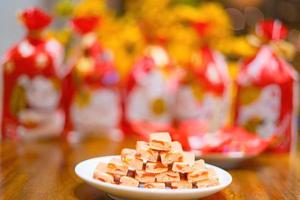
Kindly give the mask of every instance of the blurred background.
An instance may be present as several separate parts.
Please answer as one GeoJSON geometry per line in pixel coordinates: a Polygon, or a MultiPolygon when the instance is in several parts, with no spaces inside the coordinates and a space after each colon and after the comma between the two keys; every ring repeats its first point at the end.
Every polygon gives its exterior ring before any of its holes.
{"type": "MultiPolygon", "coordinates": [[[[293,61],[299,63],[300,61],[299,55],[300,43],[299,35],[300,13],[298,12],[300,8],[300,0],[273,0],[269,1],[263,0],[238,0],[216,1],[194,0],[172,0],[176,3],[186,4],[196,6],[199,4],[210,2],[216,2],[222,4],[225,8],[232,21],[232,25],[231,29],[238,35],[244,34],[253,28],[258,21],[265,18],[266,19],[270,18],[279,19],[287,25],[290,29],[288,38],[296,47],[296,55],[293,61]]],[[[77,0],[29,0],[25,1],[9,0],[3,0],[0,8],[1,14],[0,21],[3,27],[0,33],[1,40],[0,45],[0,54],[2,55],[9,47],[23,36],[24,30],[15,19],[16,13],[22,9],[32,6],[39,6],[45,9],[51,13],[55,13],[58,14],[57,4],[61,4],[62,9],[67,9],[69,3],[75,4],[81,1],[77,0]]],[[[127,4],[134,4],[129,0],[106,0],[108,7],[116,11],[120,15],[125,12],[127,4]]],[[[57,27],[62,26],[62,22],[57,22],[52,26],[57,27]]],[[[157,4],[160,1],[154,1],[153,5],[157,4]]],[[[61,20],[59,16],[57,16],[56,20],[61,20]]],[[[67,10],[60,12],[68,12],[67,10]]],[[[299,68],[296,64],[296,68],[299,69],[299,68]]],[[[153,8],[147,8],[150,10],[153,8]]]]}
{"type": "MultiPolygon", "coordinates": [[[[299,28],[300,22],[300,13],[298,12],[300,8],[300,0],[275,0],[271,1],[261,0],[238,0],[216,1],[194,0],[173,0],[174,2],[192,5],[196,6],[196,5],[207,2],[215,2],[223,4],[232,21],[232,29],[237,35],[244,34],[250,29],[253,28],[258,21],[264,18],[274,18],[279,19],[287,25],[288,25],[290,29],[288,38],[296,47],[297,55],[293,60],[295,63],[300,62],[299,54],[300,44],[299,28]]],[[[3,0],[0,8],[1,14],[0,22],[3,26],[2,30],[0,34],[1,39],[0,44],[0,54],[2,55],[8,48],[22,37],[24,33],[24,29],[20,26],[18,21],[14,20],[17,12],[30,6],[39,6],[45,9],[51,13],[55,13],[57,4],[63,4],[67,7],[70,2],[74,4],[80,2],[79,0],[67,1],[69,0],[29,0],[25,1],[9,0],[3,0]]],[[[120,13],[124,12],[126,2],[130,4],[130,0],[105,0],[110,8],[120,13]]],[[[61,25],[61,22],[56,22],[53,27],[61,25]]],[[[296,63],[296,68],[298,68],[296,63]]]]}
{"type": "MultiPolygon", "coordinates": [[[[53,18],[53,23],[45,31],[46,36],[43,42],[47,42],[49,38],[55,38],[61,43],[65,54],[57,52],[64,62],[58,67],[65,68],[62,77],[51,77],[51,84],[44,80],[45,84],[56,98],[61,91],[63,104],[74,94],[74,100],[65,111],[67,120],[79,123],[70,129],[88,128],[87,132],[98,130],[107,131],[110,127],[94,121],[100,113],[119,120],[115,125],[126,133],[122,123],[124,118],[134,132],[146,132],[143,130],[164,129],[172,131],[172,125],[176,127],[180,136],[185,136],[181,131],[192,127],[203,132],[214,132],[227,125],[242,126],[252,133],[257,133],[263,140],[279,151],[285,151],[295,140],[294,114],[299,112],[293,103],[298,103],[296,97],[297,76],[300,69],[300,0],[234,0],[222,1],[188,0],[146,0],[142,1],[128,0],[35,0],[21,1],[11,0],[2,2],[0,22],[3,26],[0,37],[0,55],[4,55],[7,50],[23,38],[26,30],[18,22],[26,22],[26,16],[19,20],[15,20],[19,10],[34,6],[44,8],[53,18]],[[68,82],[75,85],[72,95],[67,94],[71,85],[63,85],[68,82]],[[121,110],[114,92],[125,106],[125,111],[121,110]],[[50,88],[55,81],[62,82],[62,88],[57,87],[50,88]],[[188,116],[190,113],[184,109],[199,110],[194,116],[188,116]],[[198,119],[197,123],[184,124],[186,119],[198,119]],[[103,88],[108,89],[107,93],[96,93],[103,88]],[[252,65],[248,63],[249,59],[259,60],[252,65]],[[117,102],[107,109],[102,105],[117,102]],[[89,121],[99,125],[94,128],[89,121]],[[238,112],[244,113],[244,117],[239,117],[238,112]],[[86,15],[96,17],[87,19],[86,15]],[[179,91],[173,92],[178,85],[179,91]],[[252,77],[254,72],[259,73],[252,77]],[[86,124],[81,124],[86,119],[86,124]]],[[[16,83],[17,87],[6,91],[14,90],[8,104],[14,104],[12,110],[17,112],[16,118],[23,119],[24,129],[34,129],[41,120],[30,112],[47,117],[42,106],[31,105],[26,89],[33,93],[38,90],[31,79],[22,77],[16,83]],[[28,118],[22,116],[22,109],[28,118]]],[[[30,67],[45,67],[48,59],[39,56],[39,49],[33,55],[38,57],[29,63],[30,67]]],[[[11,57],[7,57],[4,65],[9,77],[14,68],[14,53],[11,57]]],[[[15,50],[25,54],[31,54],[30,45],[20,42],[20,46],[15,50]]],[[[113,137],[120,138],[122,134],[110,130],[113,137]]],[[[31,36],[36,39],[36,32],[27,27],[31,36]]],[[[44,99],[44,91],[36,96],[44,99]]],[[[28,21],[40,19],[27,17],[28,21]]],[[[193,149],[201,148],[196,144],[193,149]]],[[[56,120],[55,111],[52,119],[56,120]]]]}

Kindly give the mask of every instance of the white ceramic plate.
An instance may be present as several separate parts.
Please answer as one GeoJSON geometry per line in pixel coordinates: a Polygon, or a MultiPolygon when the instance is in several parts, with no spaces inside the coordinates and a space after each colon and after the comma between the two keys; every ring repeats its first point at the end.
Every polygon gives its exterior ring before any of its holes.
{"type": "Polygon", "coordinates": [[[205,160],[206,162],[226,169],[235,168],[242,164],[243,162],[253,158],[257,156],[258,155],[247,155],[243,153],[230,153],[224,154],[218,153],[204,154],[200,154],[196,152],[195,153],[197,158],[200,159],[200,158],[205,160]]]}
{"type": "Polygon", "coordinates": [[[124,199],[147,200],[153,199],[168,200],[181,200],[196,199],[208,196],[222,190],[231,183],[232,179],[231,175],[226,171],[212,165],[207,165],[207,167],[213,168],[216,172],[220,182],[220,185],[206,188],[196,189],[178,189],[174,190],[170,189],[151,189],[139,188],[124,186],[116,185],[102,182],[98,180],[93,179],[93,174],[94,170],[99,162],[103,162],[107,163],[111,158],[119,156],[108,156],[102,157],[94,158],[80,162],[75,168],[75,173],[82,179],[89,184],[92,185],[106,193],[112,198],[118,200],[124,199]]]}

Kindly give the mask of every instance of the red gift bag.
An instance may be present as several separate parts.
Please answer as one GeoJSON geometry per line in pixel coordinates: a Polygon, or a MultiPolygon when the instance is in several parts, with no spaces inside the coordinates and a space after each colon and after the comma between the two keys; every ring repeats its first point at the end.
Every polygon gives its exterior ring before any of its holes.
{"type": "MultiPolygon", "coordinates": [[[[186,70],[186,75],[182,81],[178,91],[175,110],[177,121],[193,120],[204,121],[208,127],[208,131],[215,131],[222,127],[228,122],[231,104],[231,83],[227,64],[223,56],[218,52],[211,49],[208,44],[204,44],[193,57],[186,70]]],[[[207,29],[211,27],[209,24],[200,22],[194,24],[195,28],[199,33],[201,37],[206,34],[207,29]]]]}
{"type": "Polygon", "coordinates": [[[165,130],[167,131],[172,124],[173,120],[173,109],[175,101],[175,96],[179,82],[179,78],[181,74],[179,69],[177,69],[170,59],[169,56],[163,47],[158,45],[151,46],[148,46],[143,56],[134,64],[133,68],[128,77],[124,102],[125,110],[124,114],[126,127],[129,131],[135,132],[146,137],[141,130],[141,127],[146,127],[150,132],[149,127],[153,127],[152,131],[165,130]]]}
{"type": "Polygon", "coordinates": [[[95,16],[82,16],[73,19],[71,22],[73,27],[81,36],[81,40],[75,50],[69,61],[70,65],[70,71],[65,80],[65,93],[64,97],[67,116],[67,121],[65,133],[69,139],[80,138],[87,136],[105,136],[111,139],[118,140],[122,139],[122,133],[120,128],[121,118],[121,101],[119,88],[120,78],[116,70],[111,52],[103,48],[97,38],[97,36],[94,30],[99,24],[100,18],[95,16]]]}
{"type": "Polygon", "coordinates": [[[27,29],[28,32],[25,38],[23,39],[5,54],[3,64],[3,102],[2,125],[2,136],[5,138],[36,138],[56,136],[62,133],[64,125],[65,116],[61,104],[61,84],[60,69],[63,57],[63,48],[56,40],[43,37],[42,30],[49,25],[52,18],[42,11],[36,8],[31,8],[21,12],[19,16],[22,23],[27,29]]]}
{"type": "MultiPolygon", "coordinates": [[[[260,48],[255,57],[243,62],[237,80],[237,98],[235,110],[235,123],[246,128],[251,132],[255,132],[260,136],[264,138],[275,138],[269,149],[275,152],[285,152],[291,150],[292,142],[296,142],[296,121],[297,85],[298,75],[291,65],[278,55],[275,52],[271,45],[265,44],[260,48]]],[[[279,21],[263,21],[258,27],[258,35],[268,42],[276,41],[284,39],[287,34],[286,28],[279,21]]]]}

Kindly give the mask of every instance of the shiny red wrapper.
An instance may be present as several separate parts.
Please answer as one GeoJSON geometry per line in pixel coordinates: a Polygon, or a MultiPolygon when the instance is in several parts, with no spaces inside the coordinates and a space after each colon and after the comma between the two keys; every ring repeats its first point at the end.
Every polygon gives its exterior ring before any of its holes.
{"type": "Polygon", "coordinates": [[[231,127],[223,128],[215,132],[208,133],[205,127],[204,122],[198,121],[186,121],[186,122],[179,124],[177,132],[173,133],[172,137],[175,138],[182,143],[185,149],[205,154],[224,153],[224,154],[231,153],[241,153],[247,155],[257,155],[261,153],[267,149],[269,145],[273,142],[273,138],[266,140],[261,138],[254,133],[249,132],[244,129],[240,127],[231,127]]]}

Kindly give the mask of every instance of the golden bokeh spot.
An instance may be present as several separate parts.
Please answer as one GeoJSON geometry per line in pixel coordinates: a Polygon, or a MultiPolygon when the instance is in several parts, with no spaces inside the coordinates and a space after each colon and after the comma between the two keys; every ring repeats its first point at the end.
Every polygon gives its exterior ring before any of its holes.
{"type": "Polygon", "coordinates": [[[56,78],[52,78],[51,81],[54,89],[58,91],[60,88],[60,81],[56,78]]]}
{"type": "Polygon", "coordinates": [[[82,90],[79,90],[77,94],[75,96],[75,103],[80,107],[84,107],[88,105],[91,99],[91,92],[88,90],[80,89],[82,90]]]}
{"type": "Polygon", "coordinates": [[[157,99],[153,99],[151,103],[151,109],[154,114],[159,115],[163,114],[166,110],[166,105],[165,101],[161,98],[155,98],[157,99]]]}
{"type": "Polygon", "coordinates": [[[7,61],[4,65],[5,72],[10,73],[12,73],[15,68],[15,65],[13,61],[7,61]]]}
{"type": "Polygon", "coordinates": [[[198,83],[194,82],[190,85],[192,92],[193,96],[199,101],[202,101],[204,96],[204,91],[203,89],[198,83]]]}
{"type": "Polygon", "coordinates": [[[16,84],[13,89],[10,98],[9,104],[10,108],[10,112],[14,115],[16,116],[20,113],[19,112],[26,108],[27,103],[26,98],[25,90],[21,85],[17,84],[16,84]]]}
{"type": "Polygon", "coordinates": [[[258,88],[253,86],[248,86],[250,87],[244,87],[241,89],[240,100],[241,104],[244,105],[248,105],[252,103],[259,98],[261,91],[262,90],[258,88]]]}
{"type": "Polygon", "coordinates": [[[36,62],[36,66],[40,69],[41,69],[45,68],[48,60],[48,57],[43,53],[39,53],[41,54],[37,55],[35,62],[36,62]]]}
{"type": "Polygon", "coordinates": [[[239,64],[236,62],[228,62],[228,69],[230,77],[234,80],[236,79],[239,73],[239,64]]]}
{"type": "Polygon", "coordinates": [[[202,67],[203,65],[203,58],[201,54],[199,53],[193,53],[193,55],[191,57],[192,66],[196,69],[202,67]]]}
{"type": "Polygon", "coordinates": [[[87,57],[81,57],[78,61],[76,65],[76,69],[77,73],[79,76],[83,76],[91,72],[94,66],[94,62],[91,58],[87,57]]]}
{"type": "Polygon", "coordinates": [[[250,119],[243,125],[245,129],[251,132],[256,133],[257,127],[263,123],[263,120],[259,117],[254,117],[250,119]]]}

